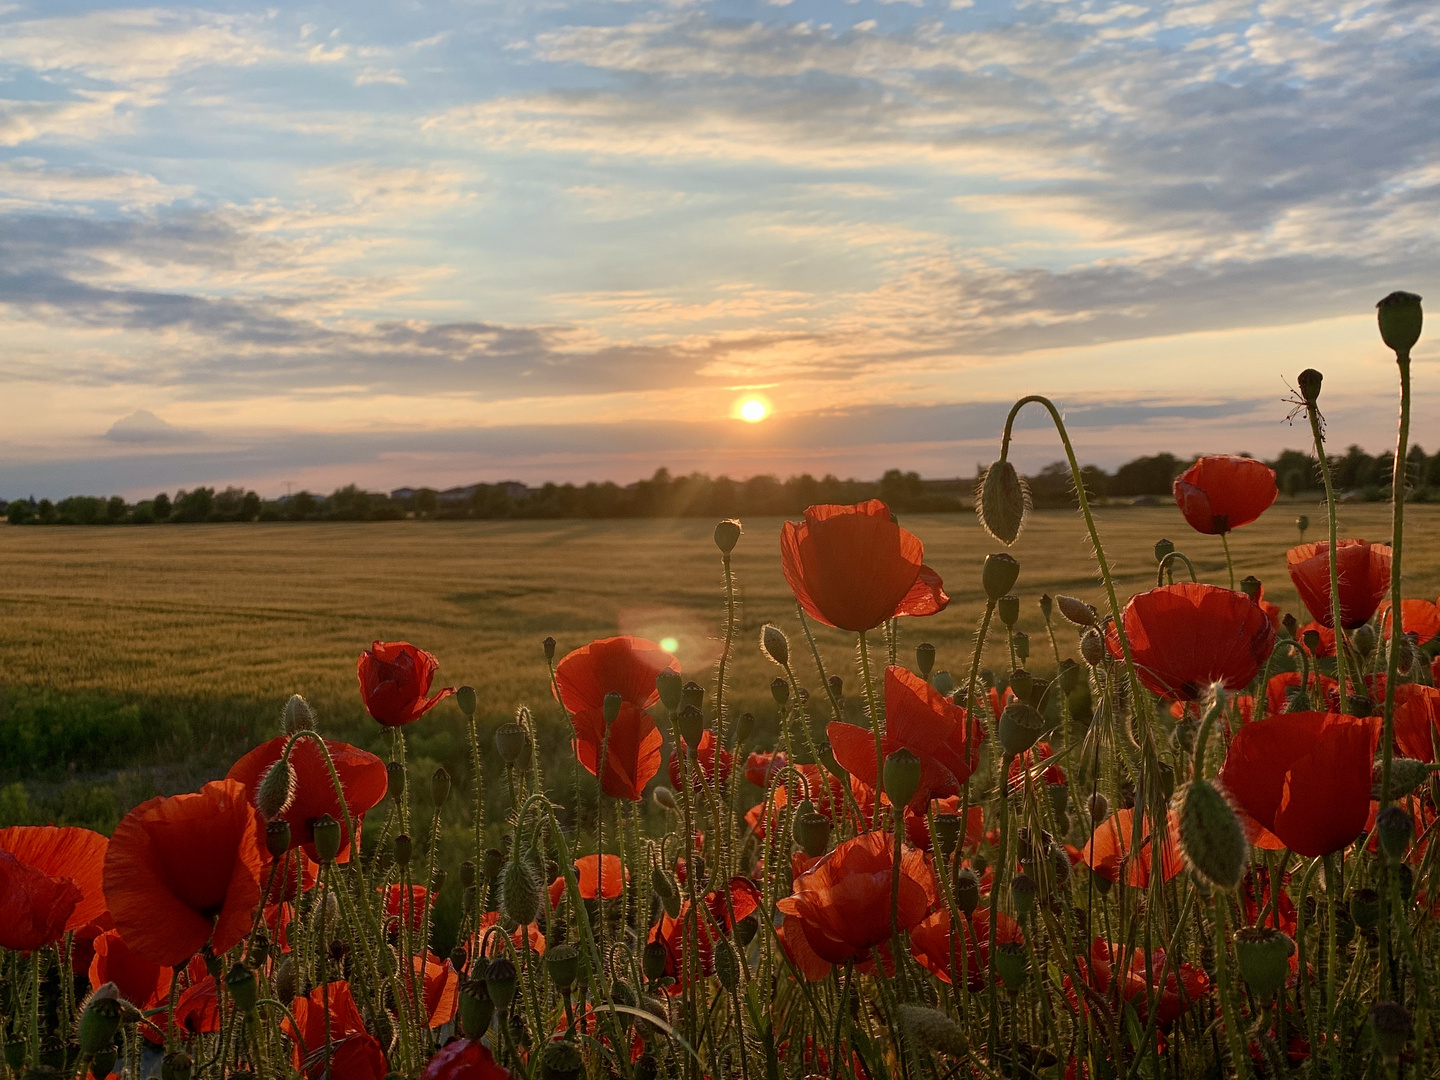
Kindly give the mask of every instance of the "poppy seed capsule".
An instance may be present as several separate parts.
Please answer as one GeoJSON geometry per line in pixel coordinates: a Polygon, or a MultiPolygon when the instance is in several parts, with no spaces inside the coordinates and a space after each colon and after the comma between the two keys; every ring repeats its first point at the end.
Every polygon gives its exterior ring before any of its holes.
{"type": "Polygon", "coordinates": [[[922,677],[928,678],[934,667],[936,652],[935,646],[928,642],[923,642],[916,646],[916,656],[917,668],[922,677]]]}
{"type": "Polygon", "coordinates": [[[765,656],[779,666],[784,667],[788,664],[789,657],[788,648],[788,640],[783,632],[779,628],[767,623],[762,628],[760,638],[761,649],[765,656]]]}
{"type": "Polygon", "coordinates": [[[1025,945],[1017,942],[1002,942],[995,950],[996,969],[1006,989],[1013,993],[1018,993],[1023,987],[1026,981],[1028,972],[1028,960],[1025,945]]]}
{"type": "Polygon", "coordinates": [[[1403,1005],[1393,1002],[1381,1002],[1371,1007],[1368,1016],[1368,1024],[1377,1049],[1385,1060],[1392,1063],[1397,1060],[1412,1036],[1413,1028],[1409,1011],[1403,1005]]]}
{"type": "Polygon", "coordinates": [[[112,983],[106,983],[92,993],[84,1006],[78,1025],[78,1039],[80,1052],[83,1057],[91,1057],[103,1049],[112,1045],[121,1023],[122,1011],[118,988],[112,983]]]}
{"type": "Polygon", "coordinates": [[[1318,399],[1323,379],[1322,373],[1312,368],[1303,370],[1297,377],[1297,384],[1304,401],[1308,404],[1313,406],[1318,399]]]}
{"type": "Polygon", "coordinates": [[[1002,711],[998,724],[999,740],[1007,756],[1016,756],[1030,749],[1044,731],[1046,726],[1045,718],[1031,705],[1018,701],[1013,701],[1002,711]]]}
{"type": "Polygon", "coordinates": [[[520,725],[512,721],[504,724],[497,728],[494,739],[497,751],[506,764],[512,766],[523,763],[522,759],[528,758],[529,736],[520,725]]]}
{"type": "Polygon", "coordinates": [[[451,778],[449,772],[442,767],[438,767],[432,776],[431,781],[431,790],[433,803],[437,810],[441,809],[448,798],[451,790],[451,778]]]}
{"type": "Polygon", "coordinates": [[[236,963],[226,975],[225,986],[241,1013],[249,1014],[255,1008],[258,995],[258,987],[254,971],[245,963],[236,963]]]}
{"type": "Polygon", "coordinates": [[[968,1051],[963,1029],[952,1018],[934,1008],[910,1004],[901,1004],[898,1011],[903,1027],[913,1040],[926,1049],[957,1057],[964,1057],[968,1051]]]}
{"type": "Polygon", "coordinates": [[[312,823],[313,842],[320,863],[332,862],[338,854],[341,846],[341,824],[329,814],[323,814],[312,823]]]}
{"type": "Polygon", "coordinates": [[[753,713],[745,712],[740,715],[735,727],[735,745],[737,749],[747,743],[753,734],[756,722],[753,713]]]}
{"type": "Polygon", "coordinates": [[[485,986],[490,999],[502,1014],[506,1012],[514,997],[517,984],[517,972],[513,963],[506,955],[499,955],[490,962],[485,973],[485,986]]]}
{"type": "Polygon", "coordinates": [[[578,950],[573,944],[563,943],[546,950],[546,966],[550,978],[556,987],[563,991],[572,986],[578,974],[579,958],[578,950]]]}
{"type": "Polygon", "coordinates": [[[943,856],[947,859],[952,855],[958,844],[961,824],[961,815],[950,813],[940,813],[934,817],[933,840],[939,847],[943,856]]]}
{"type": "Polygon", "coordinates": [[[467,859],[461,863],[460,870],[460,882],[463,888],[472,888],[476,886],[477,876],[477,868],[475,862],[467,859]]]}
{"type": "Polygon", "coordinates": [[[187,1053],[177,1050],[166,1054],[162,1060],[161,1073],[161,1080],[189,1080],[193,1070],[193,1061],[187,1053]]]}
{"type": "Polygon", "coordinates": [[[1084,627],[1095,626],[1097,619],[1096,609],[1091,605],[1077,598],[1066,595],[1061,595],[1055,600],[1062,616],[1075,625],[1084,627]]]}
{"type": "Polygon", "coordinates": [[[314,730],[316,720],[314,712],[304,697],[298,694],[292,694],[282,709],[282,734],[291,734],[303,730],[314,730]]]}
{"type": "Polygon", "coordinates": [[[1400,357],[1408,358],[1410,351],[1419,339],[1423,325],[1423,313],[1420,295],[1396,290],[1377,302],[1377,318],[1380,334],[1384,343],[1400,357]]]}
{"type": "Polygon", "coordinates": [[[398,761],[391,761],[386,764],[387,782],[387,794],[394,800],[398,802],[402,797],[404,792],[406,775],[404,765],[398,761]]]}
{"type": "Polygon", "coordinates": [[[980,524],[993,538],[1008,546],[1014,543],[1022,529],[1031,504],[1031,496],[1027,483],[1020,477],[1012,463],[1002,457],[988,468],[978,486],[975,503],[980,524]]]}
{"type": "Polygon", "coordinates": [[[541,1080],[576,1080],[584,1073],[584,1062],[581,1053],[572,1042],[561,1040],[548,1043],[541,1054],[541,1080]]]}
{"type": "Polygon", "coordinates": [[[910,803],[918,789],[922,771],[920,759],[909,749],[902,747],[887,756],[884,763],[883,784],[884,792],[889,798],[894,807],[901,808],[910,803]]]}
{"type": "Polygon", "coordinates": [[[790,685],[784,677],[777,677],[770,683],[770,689],[773,699],[779,707],[784,708],[790,698],[790,685]]]}
{"type": "Polygon", "coordinates": [[[738,921],[735,930],[735,936],[741,947],[748,947],[758,932],[759,923],[753,914],[738,921]]]}
{"type": "Polygon", "coordinates": [[[1203,882],[1217,888],[1229,890],[1239,886],[1249,848],[1235,810],[1217,788],[1207,780],[1199,779],[1192,782],[1177,794],[1180,848],[1193,873],[1203,882]]]}
{"type": "Polygon", "coordinates": [[[1372,888],[1360,888],[1351,895],[1349,911],[1355,925],[1363,929],[1369,929],[1378,924],[1380,912],[1380,899],[1378,891],[1372,888]]]}
{"type": "Polygon", "coordinates": [[[656,689],[662,703],[667,711],[672,713],[678,711],[681,703],[681,696],[683,680],[679,672],[672,669],[666,669],[657,674],[655,680],[656,689]]]}
{"type": "Polygon", "coordinates": [[[1012,556],[1006,553],[997,553],[985,556],[982,572],[982,583],[988,600],[995,602],[1010,592],[1017,580],[1020,569],[1018,561],[1012,556]]]}
{"type": "Polygon", "coordinates": [[[1161,562],[1176,550],[1174,542],[1166,538],[1162,538],[1154,543],[1153,552],[1157,564],[1161,562]]]}
{"type": "Polygon", "coordinates": [[[477,707],[477,696],[473,687],[466,685],[458,688],[455,697],[458,707],[467,718],[473,718],[477,707]]]}
{"type": "Polygon", "coordinates": [[[296,778],[286,759],[282,756],[269,767],[256,790],[255,799],[256,807],[267,821],[272,821],[280,817],[292,805],[296,791],[296,778]]]}
{"type": "Polygon", "coordinates": [[[553,660],[556,649],[556,641],[552,636],[548,636],[542,640],[542,647],[547,661],[553,660]]]}
{"type": "Polygon", "coordinates": [[[1259,926],[1241,928],[1234,936],[1235,951],[1240,974],[1253,995],[1262,1002],[1270,1001],[1283,985],[1289,973],[1289,959],[1295,950],[1294,941],[1287,935],[1270,927],[1259,926]]]}
{"type": "Polygon", "coordinates": [[[408,835],[403,833],[396,836],[393,842],[394,861],[397,867],[403,869],[409,866],[412,855],[412,841],[408,835]]]}
{"type": "Polygon", "coordinates": [[[1293,640],[1297,638],[1298,621],[1293,614],[1287,613],[1282,617],[1281,624],[1289,637],[1293,640]]]}
{"type": "Polygon", "coordinates": [[[1034,878],[1025,873],[1020,873],[1012,880],[1011,887],[1012,899],[1018,920],[1024,922],[1031,914],[1038,891],[1038,886],[1034,878]]]}
{"type": "Polygon", "coordinates": [[[266,842],[267,850],[273,858],[279,858],[289,850],[291,841],[291,829],[288,821],[282,818],[266,823],[266,842]]]}
{"type": "Polygon", "coordinates": [[[1080,640],[1080,651],[1083,659],[1092,668],[1098,667],[1104,660],[1106,651],[1103,638],[1098,629],[1093,627],[1085,631],[1080,640]]]}
{"type": "Polygon", "coordinates": [[[1241,589],[1252,601],[1260,602],[1259,601],[1263,593],[1263,587],[1258,577],[1251,575],[1244,578],[1240,583],[1241,589]]]}
{"type": "Polygon", "coordinates": [[[1411,815],[1398,805],[1391,803],[1378,812],[1375,824],[1379,848],[1390,863],[1395,864],[1401,862],[1414,836],[1414,820],[1411,815]]]}
{"type": "Polygon", "coordinates": [[[602,704],[602,717],[607,726],[617,720],[624,700],[620,693],[612,691],[605,694],[602,704]]]}
{"type": "Polygon", "coordinates": [[[967,919],[971,917],[979,904],[980,894],[979,878],[974,870],[968,867],[959,867],[954,874],[954,897],[957,908],[967,919]]]}
{"type": "Polygon", "coordinates": [[[1351,642],[1362,657],[1368,657],[1374,652],[1377,638],[1375,628],[1367,623],[1356,628],[1351,635],[1351,642]]]}
{"type": "Polygon", "coordinates": [[[733,519],[725,519],[717,523],[714,532],[714,541],[718,549],[724,554],[729,555],[735,547],[742,533],[742,526],[740,521],[733,519]]]}
{"type": "Polygon", "coordinates": [[[1029,635],[1022,631],[1016,631],[1012,637],[1012,642],[1017,658],[1023,662],[1028,660],[1030,654],[1029,641],[1029,635]]]}
{"type": "MultiPolygon", "coordinates": [[[[1432,771],[1425,762],[1413,759],[1396,757],[1392,759],[1390,795],[1394,799],[1400,799],[1412,793],[1430,777],[1432,771]]],[[[1382,777],[1382,765],[1377,761],[1372,769],[1372,798],[1379,800],[1382,777]]]]}
{"type": "Polygon", "coordinates": [[[996,603],[996,612],[1002,623],[1008,628],[1012,628],[1018,620],[1019,614],[1020,600],[1018,596],[1013,594],[1006,594],[998,599],[996,603]]]}
{"type": "Polygon", "coordinates": [[[482,1038],[490,1026],[494,1012],[494,1004],[489,998],[485,983],[477,978],[463,982],[459,997],[458,1019],[460,1028],[465,1037],[474,1040],[482,1038]]]}
{"type": "Polygon", "coordinates": [[[705,732],[705,724],[703,716],[699,708],[687,704],[678,714],[676,722],[681,737],[685,743],[687,751],[691,757],[695,756],[700,742],[705,732]]]}
{"type": "Polygon", "coordinates": [[[832,824],[829,819],[814,810],[812,806],[809,812],[800,814],[795,821],[794,833],[797,844],[806,855],[815,858],[824,855],[829,849],[832,824]]]}
{"type": "Polygon", "coordinates": [[[705,689],[699,684],[693,680],[685,683],[682,688],[682,708],[688,705],[703,710],[705,695],[705,689]]]}

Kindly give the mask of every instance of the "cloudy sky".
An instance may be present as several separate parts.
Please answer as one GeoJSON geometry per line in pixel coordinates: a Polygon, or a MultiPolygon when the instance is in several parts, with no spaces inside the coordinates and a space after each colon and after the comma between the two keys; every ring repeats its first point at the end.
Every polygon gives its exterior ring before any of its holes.
{"type": "MultiPolygon", "coordinates": [[[[456,0],[136,7],[55,0],[0,4],[0,496],[127,493],[236,481],[269,493],[357,481],[375,488],[493,479],[634,479],[655,469],[873,475],[894,464],[934,476],[967,474],[991,455],[1008,400],[1048,392],[1066,407],[1083,458],[1109,465],[1141,452],[1273,451],[1305,442],[1284,420],[1286,384],[1305,365],[1323,369],[1333,438],[1379,450],[1393,438],[1393,365],[1374,334],[1373,302],[1395,287],[1440,294],[1440,7],[1429,0],[1211,0],[1172,4],[1130,0],[716,0],[456,0]],[[765,398],[773,412],[754,425],[733,415],[745,397],[765,398]]],[[[1440,348],[1417,353],[1417,440],[1436,451],[1440,348]]],[[[1019,438],[1021,462],[1037,466],[1059,456],[1053,436],[1034,424],[1019,438]]]]}

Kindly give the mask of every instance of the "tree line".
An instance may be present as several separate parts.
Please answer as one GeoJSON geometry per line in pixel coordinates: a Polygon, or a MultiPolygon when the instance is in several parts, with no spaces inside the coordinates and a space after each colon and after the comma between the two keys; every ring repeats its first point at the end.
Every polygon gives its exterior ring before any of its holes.
{"type": "MultiPolygon", "coordinates": [[[[784,480],[767,474],[740,480],[697,473],[674,476],[662,467],[651,478],[623,486],[612,482],[570,483],[527,487],[514,483],[478,484],[446,491],[423,488],[387,494],[366,491],[352,484],[322,496],[305,491],[272,500],[240,487],[198,487],[129,504],[123,497],[74,496],[57,501],[30,498],[0,503],[10,524],[131,525],[196,522],[371,521],[416,518],[454,520],[799,515],[808,505],[882,499],[897,513],[953,512],[971,507],[975,479],[923,479],[915,471],[889,470],[876,482],[799,474],[784,480]]],[[[1172,482],[1193,460],[1163,453],[1134,459],[1109,472],[1090,464],[1081,470],[1088,494],[1095,499],[1169,498],[1172,482]]],[[[1380,501],[1389,498],[1393,453],[1371,455],[1354,445],[1331,459],[1335,486],[1350,498],[1380,501]]],[[[1282,492],[1291,496],[1322,489],[1317,460],[1310,454],[1289,449],[1270,462],[1282,492]]],[[[1027,477],[1037,508],[1071,506],[1075,497],[1066,463],[1056,462],[1027,477]]],[[[1409,485],[1414,501],[1440,501],[1440,453],[1428,455],[1417,445],[1407,456],[1409,485]]]]}

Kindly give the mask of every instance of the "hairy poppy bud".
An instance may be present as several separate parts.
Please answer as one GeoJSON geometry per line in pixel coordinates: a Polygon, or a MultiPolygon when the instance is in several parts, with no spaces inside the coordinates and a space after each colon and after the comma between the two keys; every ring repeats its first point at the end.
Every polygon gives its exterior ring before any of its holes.
{"type": "Polygon", "coordinates": [[[887,756],[884,763],[883,788],[895,808],[902,808],[912,800],[917,792],[921,775],[921,763],[918,757],[909,749],[902,747],[887,756]]]}
{"type": "Polygon", "coordinates": [[[291,1001],[295,995],[297,979],[293,954],[283,956],[276,970],[275,976],[276,996],[280,1001],[291,1001]]]}
{"type": "Polygon", "coordinates": [[[1374,627],[1367,623],[1356,628],[1351,635],[1351,642],[1362,657],[1369,657],[1375,649],[1377,637],[1374,627]]]}
{"type": "Polygon", "coordinates": [[[467,718],[473,718],[477,707],[477,695],[473,687],[466,685],[458,688],[455,695],[455,699],[459,708],[467,718]]]}
{"type": "Polygon", "coordinates": [[[956,1057],[964,1057],[967,1053],[967,1042],[962,1028],[952,1018],[936,1009],[914,1004],[903,1004],[897,1007],[903,1030],[922,1048],[956,1057]]]}
{"type": "Polygon", "coordinates": [[[785,634],[777,627],[768,623],[761,628],[760,643],[762,653],[770,660],[779,666],[783,667],[787,665],[789,659],[788,640],[785,634]]]}
{"type": "Polygon", "coordinates": [[[462,983],[459,995],[459,1018],[461,1030],[465,1037],[474,1040],[482,1038],[489,1028],[494,1015],[494,1004],[489,995],[487,985],[482,978],[470,978],[462,983]]]}
{"type": "Polygon", "coordinates": [[[955,850],[958,844],[961,825],[961,816],[953,813],[941,813],[935,815],[933,830],[934,835],[932,839],[938,846],[943,856],[949,858],[955,850]]]}
{"type": "Polygon", "coordinates": [[[245,963],[236,963],[228,972],[224,984],[241,1013],[249,1014],[256,1006],[258,987],[254,971],[245,963]]]}
{"type": "Polygon", "coordinates": [[[1368,929],[1378,924],[1380,913],[1380,897],[1378,891],[1372,888],[1360,888],[1353,892],[1350,899],[1350,914],[1356,926],[1364,929],[1368,929]]]}
{"type": "Polygon", "coordinates": [[[545,657],[547,661],[553,660],[556,649],[556,641],[552,636],[548,636],[541,641],[545,657]]]}
{"type": "Polygon", "coordinates": [[[1032,706],[1020,701],[1012,701],[1002,712],[998,725],[1000,743],[1007,755],[1012,756],[1018,755],[1030,749],[1047,727],[1046,719],[1032,706]]]}
{"type": "Polygon", "coordinates": [[[1028,958],[1024,944],[1016,942],[1001,942],[995,950],[996,969],[1006,989],[1013,993],[1018,993],[1023,987],[1026,981],[1028,972],[1028,958]]]}
{"type": "Polygon", "coordinates": [[[1022,631],[1017,631],[1012,636],[1012,642],[1017,658],[1022,661],[1027,661],[1030,653],[1029,642],[1029,635],[1022,631]]]}
{"type": "Polygon", "coordinates": [[[733,551],[742,533],[742,524],[736,519],[724,519],[717,524],[714,531],[714,541],[718,549],[724,554],[728,555],[733,551]]]}
{"type": "Polygon", "coordinates": [[[1012,628],[1018,620],[1019,614],[1020,600],[1018,596],[1013,594],[1008,594],[999,598],[996,604],[996,613],[1004,625],[1008,628],[1012,628]]]}
{"type": "Polygon", "coordinates": [[[1088,809],[1092,822],[1097,825],[1107,817],[1109,812],[1109,805],[1108,800],[1102,792],[1096,791],[1091,796],[1088,803],[1088,809]]]}
{"type": "Polygon", "coordinates": [[[524,926],[535,921],[540,911],[541,888],[528,859],[518,856],[512,858],[502,869],[498,880],[499,908],[514,924],[524,926]]]}
{"type": "Polygon", "coordinates": [[[1312,406],[1317,402],[1323,380],[1322,373],[1314,369],[1304,369],[1297,377],[1297,384],[1305,403],[1312,406]]]}
{"type": "Polygon", "coordinates": [[[748,711],[741,714],[735,725],[735,744],[737,749],[747,743],[753,734],[756,721],[754,715],[748,711]]]}
{"type": "Polygon", "coordinates": [[[286,759],[282,756],[273,763],[266,771],[256,790],[255,805],[263,817],[268,821],[273,821],[286,812],[292,804],[296,793],[296,778],[286,759]]]}
{"type": "Polygon", "coordinates": [[[1216,787],[1208,781],[1203,779],[1193,781],[1177,794],[1180,847],[1193,873],[1203,882],[1220,889],[1233,889],[1239,885],[1248,852],[1248,845],[1240,822],[1233,808],[1216,787]]]}
{"type": "Polygon", "coordinates": [[[282,712],[282,734],[291,734],[303,730],[315,730],[316,719],[313,710],[305,698],[298,694],[292,694],[284,706],[282,712]]]}
{"type": "Polygon", "coordinates": [[[393,842],[394,861],[397,867],[402,869],[409,866],[412,855],[412,842],[408,834],[397,834],[393,842]]]}
{"type": "Polygon", "coordinates": [[[1378,812],[1375,824],[1379,848],[1390,863],[1395,864],[1401,862],[1414,836],[1414,820],[1411,815],[1398,805],[1391,804],[1384,807],[1378,812]]]}
{"type": "Polygon", "coordinates": [[[960,867],[954,873],[954,897],[957,908],[967,919],[973,914],[979,903],[980,895],[979,879],[975,871],[968,867],[960,867]]]}
{"type": "Polygon", "coordinates": [[[1038,891],[1038,885],[1034,879],[1026,873],[1020,873],[1013,879],[1011,885],[1012,899],[1018,919],[1023,922],[1028,918],[1033,908],[1038,891]]]}
{"type": "Polygon", "coordinates": [[[976,511],[981,525],[993,538],[1008,546],[1014,543],[1021,531],[1031,506],[1031,497],[1028,485],[1018,474],[1013,464],[1005,458],[992,464],[979,483],[976,495],[976,511]]]}
{"type": "Polygon", "coordinates": [[[668,712],[676,712],[680,708],[683,680],[680,673],[672,669],[666,669],[656,675],[655,683],[661,702],[668,712]]]}
{"type": "Polygon", "coordinates": [[[1161,562],[1176,550],[1176,546],[1173,541],[1166,538],[1162,538],[1156,541],[1153,547],[1153,551],[1157,564],[1161,562]]]}
{"type": "Polygon", "coordinates": [[[515,995],[517,984],[517,972],[513,963],[506,955],[499,955],[490,962],[485,973],[485,983],[490,999],[503,1014],[507,1010],[515,995]]]}
{"type": "Polygon", "coordinates": [[[437,810],[441,809],[449,796],[451,788],[451,778],[449,772],[442,767],[438,767],[432,776],[431,783],[432,799],[437,810]]]}
{"type": "Polygon", "coordinates": [[[1259,602],[1263,592],[1263,586],[1257,576],[1249,575],[1240,581],[1241,591],[1253,601],[1259,602]]]}
{"type": "Polygon", "coordinates": [[[1396,290],[1377,303],[1377,316],[1380,334],[1384,343],[1400,357],[1408,358],[1410,351],[1419,339],[1422,330],[1423,316],[1420,295],[1396,290]]]}
{"type": "Polygon", "coordinates": [[[714,958],[716,974],[722,986],[727,990],[734,990],[738,986],[740,978],[739,963],[734,948],[726,937],[719,937],[715,943],[714,958]]]}
{"type": "Polygon", "coordinates": [[[796,819],[794,827],[795,838],[802,851],[812,858],[824,855],[829,849],[832,824],[829,819],[814,810],[813,806],[807,801],[801,806],[810,806],[809,810],[800,814],[796,819]]]}
{"type": "Polygon", "coordinates": [[[312,823],[312,832],[315,849],[320,862],[325,863],[333,861],[341,848],[341,824],[329,814],[323,814],[312,823]]]}
{"type": "Polygon", "coordinates": [[[267,850],[273,858],[279,858],[289,850],[291,841],[291,832],[290,823],[283,818],[267,822],[266,829],[266,842],[267,850]]]}
{"type": "Polygon", "coordinates": [[[1097,612],[1093,606],[1077,598],[1065,595],[1061,595],[1055,600],[1062,616],[1077,626],[1088,627],[1096,625],[1097,621],[1097,612]]]}
{"type": "Polygon", "coordinates": [[[1052,617],[1053,605],[1054,601],[1050,594],[1043,592],[1039,598],[1038,603],[1043,619],[1048,623],[1052,617]]]}
{"type": "Polygon", "coordinates": [[[950,672],[943,670],[935,672],[931,680],[932,687],[943,696],[949,696],[955,693],[956,687],[954,679],[950,672]]]}
{"type": "Polygon", "coordinates": [[[1371,1007],[1368,1016],[1368,1024],[1377,1049],[1386,1062],[1395,1063],[1414,1033],[1410,1012],[1403,1005],[1393,1002],[1381,1002],[1371,1007]]]}
{"type": "Polygon", "coordinates": [[[122,1020],[122,1009],[118,987],[113,983],[105,983],[90,995],[83,1008],[78,1027],[78,1038],[81,1056],[90,1057],[112,1045],[122,1020]]]}
{"type": "Polygon", "coordinates": [[[1009,593],[1018,579],[1020,568],[1018,561],[1005,552],[985,556],[982,572],[982,583],[988,599],[996,603],[1000,598],[1009,593]]]}
{"type": "Polygon", "coordinates": [[[504,724],[497,728],[494,738],[496,748],[503,761],[510,766],[523,766],[528,762],[530,743],[528,734],[519,724],[512,721],[504,724]]]}
{"type": "Polygon", "coordinates": [[[562,991],[568,989],[574,982],[577,976],[579,965],[579,952],[573,944],[562,943],[547,950],[546,955],[547,970],[552,981],[562,991]]]}
{"type": "Polygon", "coordinates": [[[1093,627],[1085,631],[1080,640],[1080,649],[1083,660],[1091,667],[1098,667],[1105,659],[1106,651],[1103,638],[1098,629],[1093,627]]]}
{"type": "Polygon", "coordinates": [[[662,785],[655,788],[652,793],[652,797],[657,805],[667,810],[678,811],[679,807],[673,793],[669,788],[662,785]]]}
{"type": "MultiPolygon", "coordinates": [[[[1413,759],[1396,757],[1391,761],[1391,776],[1390,797],[1400,800],[1414,791],[1431,776],[1431,770],[1427,763],[1413,759]]],[[[1377,761],[1372,769],[1372,798],[1379,800],[1382,777],[1382,765],[1377,761]]]]}
{"type": "Polygon", "coordinates": [[[692,680],[685,683],[682,689],[682,708],[686,706],[692,706],[698,710],[703,710],[705,695],[705,688],[692,680]]]}
{"type": "Polygon", "coordinates": [[[779,707],[784,708],[790,698],[790,685],[784,677],[776,677],[770,684],[771,696],[779,707]]]}
{"type": "Polygon", "coordinates": [[[677,725],[680,735],[684,739],[687,750],[692,757],[696,754],[701,739],[705,730],[705,723],[700,709],[692,705],[687,704],[680,711],[677,717],[677,725]]]}
{"type": "Polygon", "coordinates": [[[1270,927],[1259,926],[1242,928],[1234,936],[1235,951],[1240,974],[1254,996],[1261,1002],[1269,1002],[1283,985],[1289,973],[1289,959],[1295,950],[1295,942],[1287,935],[1270,927]]]}
{"type": "MultiPolygon", "coordinates": [[[[582,1055],[573,1043],[561,1039],[547,1044],[541,1054],[541,1080],[577,1080],[584,1074],[584,1063],[582,1055]]],[[[719,538],[717,527],[717,544],[719,538]]]]}

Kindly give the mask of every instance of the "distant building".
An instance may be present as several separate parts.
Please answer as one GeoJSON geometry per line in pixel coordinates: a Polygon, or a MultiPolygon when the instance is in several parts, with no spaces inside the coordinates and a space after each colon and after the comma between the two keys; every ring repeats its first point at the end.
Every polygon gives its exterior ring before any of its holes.
{"type": "Polygon", "coordinates": [[[390,492],[389,497],[395,501],[404,501],[413,498],[421,490],[407,487],[402,488],[395,489],[390,492]]]}

